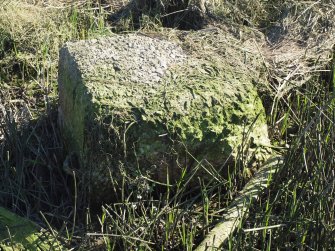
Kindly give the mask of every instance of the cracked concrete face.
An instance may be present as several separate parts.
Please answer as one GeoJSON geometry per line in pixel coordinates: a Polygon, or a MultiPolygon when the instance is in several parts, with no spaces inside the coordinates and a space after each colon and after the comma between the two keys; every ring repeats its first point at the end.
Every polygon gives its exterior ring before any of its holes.
{"type": "Polygon", "coordinates": [[[255,88],[252,77],[238,73],[238,69],[230,66],[214,52],[205,57],[200,57],[196,51],[186,53],[178,43],[137,35],[116,35],[112,37],[68,43],[61,49],[59,69],[59,92],[60,97],[59,114],[66,146],[69,153],[75,153],[82,159],[81,172],[90,179],[89,186],[91,193],[97,192],[107,200],[111,193],[111,178],[126,177],[135,182],[140,175],[147,175],[164,183],[168,172],[172,181],[178,179],[182,169],[186,167],[191,170],[197,162],[193,159],[205,160],[218,170],[228,158],[236,158],[242,142],[250,144],[250,148],[255,153],[269,144],[264,108],[255,88]]]}

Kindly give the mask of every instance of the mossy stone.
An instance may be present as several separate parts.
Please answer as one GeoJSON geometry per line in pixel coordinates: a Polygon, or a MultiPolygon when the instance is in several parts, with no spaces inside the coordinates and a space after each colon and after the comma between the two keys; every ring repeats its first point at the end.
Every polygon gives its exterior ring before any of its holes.
{"type": "Polygon", "coordinates": [[[89,190],[108,195],[112,185],[111,179],[124,175],[148,175],[163,182],[169,173],[171,182],[177,180],[182,168],[192,168],[197,160],[205,160],[217,169],[229,158],[234,160],[241,149],[241,144],[249,145],[252,152],[269,145],[265,112],[255,86],[255,79],[249,75],[241,73],[216,54],[199,58],[195,52],[190,53],[182,49],[185,44],[136,35],[115,36],[109,38],[71,43],[67,43],[60,53],[59,78],[60,104],[60,119],[67,148],[70,153],[76,153],[81,159],[81,172],[85,174],[89,173],[89,190]]]}

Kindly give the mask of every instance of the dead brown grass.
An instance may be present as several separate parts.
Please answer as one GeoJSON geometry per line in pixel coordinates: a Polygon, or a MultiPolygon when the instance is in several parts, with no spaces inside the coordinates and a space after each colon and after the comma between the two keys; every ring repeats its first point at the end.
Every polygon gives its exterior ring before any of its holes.
{"type": "Polygon", "coordinates": [[[324,71],[329,71],[328,67],[333,57],[335,41],[335,5],[330,1],[300,2],[294,1],[288,1],[282,8],[282,15],[267,32],[267,42],[266,47],[263,47],[264,53],[268,66],[271,70],[271,78],[275,80],[274,93],[278,99],[288,93],[293,88],[298,87],[304,84],[317,74],[318,75],[324,71]]]}

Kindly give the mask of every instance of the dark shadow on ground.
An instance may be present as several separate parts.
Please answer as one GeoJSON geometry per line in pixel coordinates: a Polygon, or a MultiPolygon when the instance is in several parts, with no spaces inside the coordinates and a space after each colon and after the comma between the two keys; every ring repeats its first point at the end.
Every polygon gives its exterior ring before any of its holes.
{"type": "Polygon", "coordinates": [[[74,211],[74,205],[77,204],[79,210],[82,202],[75,201],[73,185],[74,181],[73,177],[66,175],[62,169],[63,163],[65,156],[57,122],[57,108],[56,104],[52,104],[41,114],[33,119],[27,105],[23,102],[13,105],[14,100],[8,100],[0,90],[0,201],[0,205],[7,208],[21,216],[25,216],[45,226],[46,222],[41,218],[41,213],[47,212],[44,216],[52,226],[60,227],[66,222],[70,220],[74,213],[79,213],[74,211]]]}
{"type": "MultiPolygon", "coordinates": [[[[160,1],[155,0],[141,1],[145,3],[139,6],[138,0],[133,0],[125,5],[119,4],[113,8],[114,12],[107,18],[116,31],[122,30],[122,26],[125,20],[131,21],[134,30],[141,29],[143,16],[146,16],[161,23],[163,27],[174,28],[185,30],[197,30],[203,28],[207,23],[205,15],[195,6],[189,4],[188,1],[172,1],[164,6],[160,1]]],[[[105,4],[115,4],[115,1],[104,0],[105,4]]]]}

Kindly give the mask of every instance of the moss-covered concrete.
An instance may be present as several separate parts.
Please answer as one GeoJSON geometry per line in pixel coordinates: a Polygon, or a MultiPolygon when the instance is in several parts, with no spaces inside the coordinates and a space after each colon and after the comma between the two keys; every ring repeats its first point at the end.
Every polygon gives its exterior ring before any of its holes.
{"type": "Polygon", "coordinates": [[[60,245],[58,241],[53,238],[49,233],[45,231],[41,231],[39,227],[30,221],[15,214],[1,207],[0,208],[0,250],[8,251],[25,250],[37,251],[54,250],[64,250],[64,248],[60,245]]]}
{"type": "MultiPolygon", "coordinates": [[[[179,46],[146,37],[128,36],[129,44],[123,42],[125,38],[116,37],[90,42],[69,43],[61,50],[59,79],[60,91],[60,117],[69,152],[77,152],[83,160],[81,170],[90,170],[92,188],[96,187],[100,194],[111,189],[111,174],[117,176],[125,172],[133,174],[145,173],[164,182],[168,168],[173,181],[177,178],[182,168],[191,168],[195,162],[193,157],[199,160],[205,159],[215,167],[221,167],[228,157],[236,158],[243,143],[253,152],[269,144],[265,114],[261,101],[258,96],[254,77],[235,67],[217,53],[209,52],[207,56],[201,57],[195,50],[186,53],[179,46]],[[97,54],[105,47],[110,54],[103,56],[97,54]],[[119,61],[114,58],[133,55],[125,61],[119,61]],[[141,49],[131,44],[138,44],[144,48],[142,53],[136,53],[141,49]],[[124,51],[128,51],[130,55],[123,55],[124,51]],[[150,76],[149,79],[142,75],[150,76]]],[[[180,46],[191,47],[186,42],[180,46]]]]}

